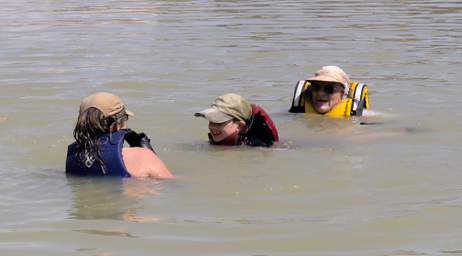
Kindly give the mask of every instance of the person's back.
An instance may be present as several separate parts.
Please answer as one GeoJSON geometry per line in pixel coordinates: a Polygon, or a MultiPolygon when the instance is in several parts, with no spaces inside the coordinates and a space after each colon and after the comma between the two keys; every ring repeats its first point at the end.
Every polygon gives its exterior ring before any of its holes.
{"type": "Polygon", "coordinates": [[[247,122],[247,129],[243,137],[243,144],[253,146],[259,146],[270,147],[275,143],[279,143],[279,136],[276,127],[271,119],[264,109],[257,105],[251,103],[252,113],[250,118],[247,122]]]}
{"type": "Polygon", "coordinates": [[[126,129],[126,123],[129,116],[134,116],[131,112],[126,110],[120,98],[110,93],[96,93],[85,98],[80,105],[79,115],[74,132],[75,143],[69,144],[66,163],[66,173],[70,175],[85,176],[153,177],[164,178],[169,178],[173,177],[169,170],[155,153],[150,144],[149,138],[143,133],[139,134],[129,129],[126,129]],[[125,140],[131,147],[124,147],[125,140]]]}
{"type": "Polygon", "coordinates": [[[151,176],[161,178],[171,178],[172,175],[166,166],[156,154],[150,150],[145,148],[137,147],[131,147],[127,148],[122,148],[122,155],[126,166],[131,176],[140,177],[147,177],[151,176]]]}

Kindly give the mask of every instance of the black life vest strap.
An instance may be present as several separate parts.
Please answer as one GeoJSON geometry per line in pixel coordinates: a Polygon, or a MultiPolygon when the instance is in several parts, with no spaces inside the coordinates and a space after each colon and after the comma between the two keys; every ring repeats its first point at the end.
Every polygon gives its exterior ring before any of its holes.
{"type": "Polygon", "coordinates": [[[289,112],[294,113],[300,113],[305,112],[305,108],[304,104],[305,104],[303,97],[304,97],[304,92],[306,88],[306,86],[307,80],[302,80],[298,81],[295,87],[291,106],[289,110],[289,112]]]}
{"type": "Polygon", "coordinates": [[[367,89],[367,84],[362,83],[358,83],[355,87],[352,97],[351,113],[349,114],[352,116],[362,116],[363,111],[366,105],[365,100],[365,98],[362,98],[363,93],[365,89],[366,87],[367,89]]]}

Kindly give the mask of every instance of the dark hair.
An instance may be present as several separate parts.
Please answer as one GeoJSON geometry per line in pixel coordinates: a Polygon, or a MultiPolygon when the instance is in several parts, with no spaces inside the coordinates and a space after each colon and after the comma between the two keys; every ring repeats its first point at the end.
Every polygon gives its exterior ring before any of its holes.
{"type": "MultiPolygon", "coordinates": [[[[111,128],[116,124],[121,124],[127,120],[128,120],[128,116],[124,110],[114,115],[107,117],[99,110],[95,108],[90,108],[82,112],[79,112],[79,114],[73,134],[79,149],[76,157],[82,164],[88,168],[92,166],[95,161],[99,162],[102,167],[104,163],[101,159],[98,144],[99,138],[104,134],[111,133],[113,129],[111,128]]],[[[102,168],[105,173],[104,166],[103,168],[102,168]]]]}

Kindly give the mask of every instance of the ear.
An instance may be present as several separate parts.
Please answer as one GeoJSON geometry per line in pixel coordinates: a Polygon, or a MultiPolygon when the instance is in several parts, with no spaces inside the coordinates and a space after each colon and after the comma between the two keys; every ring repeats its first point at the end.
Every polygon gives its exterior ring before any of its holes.
{"type": "Polygon", "coordinates": [[[246,122],[245,122],[241,120],[240,119],[238,125],[240,129],[241,128],[242,128],[246,126],[246,122]]]}

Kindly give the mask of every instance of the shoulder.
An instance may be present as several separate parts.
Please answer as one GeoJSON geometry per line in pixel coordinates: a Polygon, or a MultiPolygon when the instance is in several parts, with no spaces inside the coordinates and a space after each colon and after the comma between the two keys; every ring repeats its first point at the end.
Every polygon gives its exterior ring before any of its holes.
{"type": "Polygon", "coordinates": [[[277,129],[273,122],[267,113],[258,105],[252,104],[252,111],[253,117],[248,131],[246,135],[246,144],[254,146],[263,146],[267,147],[271,146],[279,141],[279,137],[278,134],[277,129]]]}
{"type": "Polygon", "coordinates": [[[255,104],[251,104],[252,110],[252,114],[260,113],[264,115],[268,115],[267,114],[264,109],[260,106],[255,104]]]}
{"type": "Polygon", "coordinates": [[[271,129],[276,129],[276,128],[271,118],[267,112],[261,107],[257,105],[252,104],[252,113],[254,116],[254,121],[261,123],[264,123],[270,126],[271,129]]]}
{"type": "Polygon", "coordinates": [[[260,106],[253,104],[252,105],[252,113],[254,117],[259,117],[263,120],[260,121],[263,121],[267,123],[273,123],[268,113],[260,106]]]}
{"type": "Polygon", "coordinates": [[[137,147],[131,147],[129,148],[123,148],[122,151],[123,160],[126,167],[130,174],[135,177],[147,177],[168,178],[172,178],[173,176],[160,158],[150,150],[145,148],[137,147]]]}

